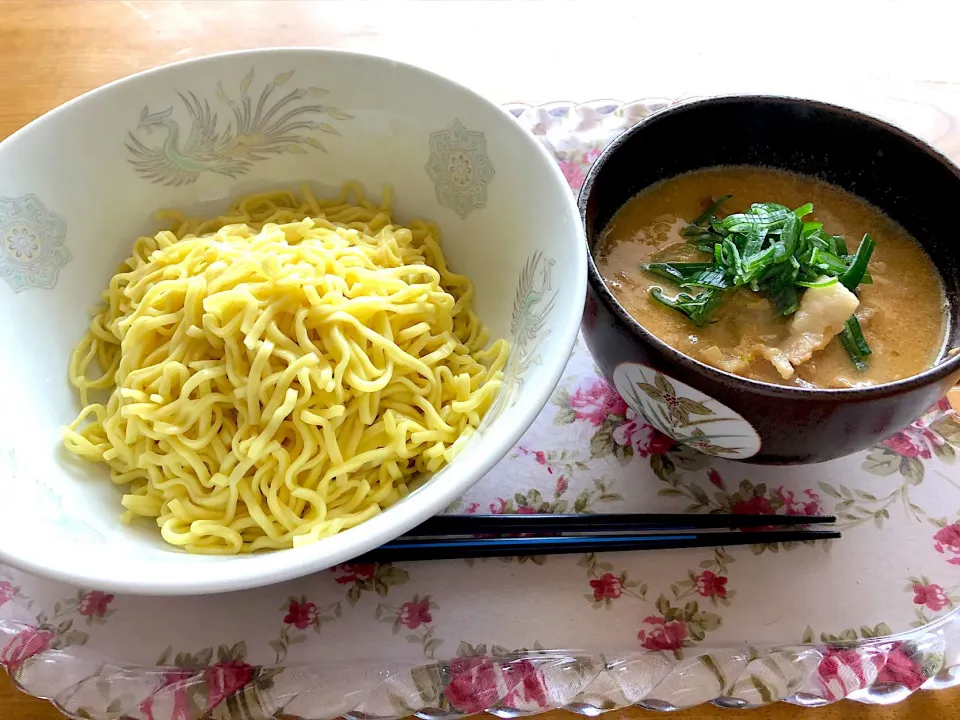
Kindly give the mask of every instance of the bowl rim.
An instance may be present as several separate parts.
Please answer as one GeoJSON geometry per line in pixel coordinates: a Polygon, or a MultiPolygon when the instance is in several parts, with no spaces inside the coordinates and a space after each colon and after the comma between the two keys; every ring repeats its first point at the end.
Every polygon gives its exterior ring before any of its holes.
{"type": "MultiPolygon", "coordinates": [[[[386,70],[400,68],[406,72],[427,76],[443,90],[460,92],[502,117],[506,127],[512,127],[541,160],[553,186],[550,190],[565,204],[574,259],[567,285],[572,284],[573,299],[564,311],[567,315],[550,337],[556,351],[545,353],[535,373],[542,378],[512,419],[496,418],[492,424],[503,428],[474,465],[465,466],[439,483],[427,482],[406,500],[346,531],[303,547],[250,555],[223,556],[196,556],[170,550],[171,567],[186,567],[177,557],[193,560],[203,557],[202,572],[191,571],[189,580],[176,577],[175,570],[162,578],[140,573],[133,579],[121,576],[123,565],[92,561],[81,565],[64,561],[63,555],[22,557],[16,553],[16,544],[0,548],[0,562],[49,578],[76,585],[139,595],[198,595],[255,588],[300,577],[345,563],[404,533],[444,509],[485,476],[512,449],[547,404],[560,379],[578,337],[587,287],[587,247],[574,196],[558,164],[538,139],[524,129],[508,111],[477,92],[456,81],[416,65],[373,54],[327,48],[279,46],[216,53],[157,66],[115,80],[92,89],[44,113],[0,142],[0,149],[58,115],[90,101],[112,88],[141,82],[148,77],[184,67],[210,65],[242,57],[254,61],[261,56],[284,54],[302,56],[301,63],[332,57],[351,59],[386,70]]],[[[549,183],[536,189],[541,194],[549,183]]]]}
{"type": "Polygon", "coordinates": [[[878,385],[852,388],[806,388],[774,384],[748,378],[708,365],[670,346],[640,324],[619,302],[604,282],[597,267],[586,228],[587,205],[593,192],[595,182],[609,160],[627,143],[647,128],[653,122],[669,120],[672,116],[697,107],[753,102],[811,107],[857,119],[904,140],[951,172],[960,182],[960,167],[941,151],[915,135],[881,118],[834,103],[786,95],[732,93],[684,100],[656,111],[621,133],[603,150],[589,170],[578,197],[578,206],[584,229],[584,240],[587,246],[588,284],[604,304],[626,327],[633,336],[651,345],[663,356],[667,365],[675,364],[728,387],[769,397],[803,401],[866,402],[897,395],[930,385],[960,370],[960,352],[915,375],[878,385]]]}

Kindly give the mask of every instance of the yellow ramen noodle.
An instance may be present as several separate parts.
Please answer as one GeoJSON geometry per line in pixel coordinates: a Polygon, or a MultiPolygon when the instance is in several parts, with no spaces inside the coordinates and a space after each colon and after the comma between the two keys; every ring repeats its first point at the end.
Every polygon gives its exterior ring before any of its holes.
{"type": "Polygon", "coordinates": [[[196,553],[231,554],[299,546],[359,524],[406,495],[422,474],[436,471],[452,460],[478,426],[501,384],[509,347],[503,339],[492,343],[471,307],[474,290],[468,279],[447,269],[437,226],[416,220],[405,228],[392,223],[389,190],[381,207],[364,197],[360,186],[349,182],[335,200],[317,200],[305,186],[300,196],[285,190],[237,199],[224,216],[208,220],[186,219],[173,212],[174,229],[136,240],[132,255],[113,277],[87,333],[70,358],[69,374],[84,407],[63,435],[67,449],[91,461],[106,463],[116,484],[124,487],[125,522],[139,516],[155,518],[165,541],[196,553]],[[90,399],[97,392],[110,395],[104,404],[90,399]]]}

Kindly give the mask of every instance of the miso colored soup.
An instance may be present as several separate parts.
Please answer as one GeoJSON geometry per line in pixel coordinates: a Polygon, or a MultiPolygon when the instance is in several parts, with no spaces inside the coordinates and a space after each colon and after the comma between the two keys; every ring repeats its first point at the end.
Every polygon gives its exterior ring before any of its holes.
{"type": "Polygon", "coordinates": [[[642,191],[619,210],[602,233],[595,252],[599,273],[622,306],[646,329],[687,356],[757,381],[811,388],[844,388],[875,385],[913,376],[933,366],[943,349],[948,311],[939,273],[918,242],[893,220],[856,195],[811,177],[763,167],[729,166],[699,170],[662,181],[642,191]],[[722,241],[723,219],[750,211],[763,219],[766,206],[751,210],[755,202],[795,209],[803,233],[797,261],[784,256],[775,223],[767,234],[728,237],[737,250],[722,241]],[[867,232],[875,243],[860,285],[848,282],[858,246],[867,232]],[[794,305],[772,290],[775,273],[791,271],[789,263],[803,267],[791,290],[794,305]],[[714,211],[712,219],[692,225],[717,199],[732,196],[714,211]],[[694,278],[694,286],[665,276],[664,269],[694,278]],[[816,239],[825,238],[829,247],[812,254],[816,239]],[[705,308],[704,293],[712,293],[706,313],[696,313],[690,307],[705,308]],[[826,268],[821,278],[810,275],[816,267],[826,268]],[[828,244],[837,235],[836,248],[828,244]]]}

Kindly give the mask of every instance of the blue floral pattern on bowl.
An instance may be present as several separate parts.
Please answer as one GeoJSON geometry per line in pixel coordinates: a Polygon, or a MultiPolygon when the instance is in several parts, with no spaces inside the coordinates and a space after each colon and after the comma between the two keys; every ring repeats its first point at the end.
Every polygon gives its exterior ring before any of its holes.
{"type": "Polygon", "coordinates": [[[34,194],[14,198],[0,198],[0,275],[16,293],[33,287],[51,289],[55,286],[59,272],[72,258],[65,245],[66,224],[62,218],[47,209],[34,194]]]}
{"type": "Polygon", "coordinates": [[[458,119],[448,128],[430,134],[430,157],[425,169],[435,187],[437,199],[441,206],[451,208],[462,218],[466,218],[473,210],[486,207],[487,187],[496,172],[488,157],[484,133],[468,130],[458,119]]]}

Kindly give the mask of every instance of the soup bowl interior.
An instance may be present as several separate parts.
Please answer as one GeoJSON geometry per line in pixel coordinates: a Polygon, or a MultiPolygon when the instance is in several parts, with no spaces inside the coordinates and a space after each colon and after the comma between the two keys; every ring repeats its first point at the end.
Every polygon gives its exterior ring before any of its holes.
{"type": "MultiPolygon", "coordinates": [[[[940,273],[947,302],[946,349],[960,345],[960,260],[950,214],[944,212],[960,194],[960,175],[955,165],[915,137],[886,123],[837,106],[790,98],[741,96],[692,101],[658,113],[619,137],[604,152],[590,172],[580,196],[580,207],[592,255],[604,229],[619,209],[636,194],[659,181],[698,169],[732,165],[762,166],[805,174],[836,185],[868,201],[901,225],[920,243],[940,273]]],[[[633,348],[641,361],[665,370],[714,397],[729,398],[727,405],[746,406],[762,447],[753,462],[807,462],[824,460],[853,452],[893,433],[919,415],[960,372],[960,357],[943,357],[930,369],[914,377],[868,388],[844,389],[808,389],[773,385],[736,376],[695,360],[666,345],[629,316],[606,287],[591,256],[589,274],[591,298],[602,306],[602,320],[584,325],[589,345],[609,377],[633,348]],[[870,422],[854,422],[833,410],[845,403],[871,413],[871,401],[891,401],[873,408],[880,414],[870,422]],[[843,441],[823,442],[828,432],[843,441]]],[[[930,278],[932,292],[936,292],[936,278],[930,278]]]]}
{"type": "Polygon", "coordinates": [[[318,50],[271,50],[222,55],[161,68],[116,82],[58,108],[0,144],[0,497],[0,561],[87,586],[142,593],[212,592],[260,585],[328,567],[378,546],[448,506],[508,451],[547,401],[577,335],[585,285],[586,262],[581,225],[562,175],[543,148],[506,113],[463,87],[416,68],[373,57],[318,50]],[[164,544],[153,521],[120,525],[122,489],[112,486],[105,467],[77,460],[63,451],[60,434],[81,408],[67,377],[67,361],[89,322],[89,312],[138,236],[158,231],[153,212],[169,207],[212,218],[236,195],[309,183],[317,195],[335,195],[347,180],[358,180],[375,199],[392,186],[396,220],[426,219],[440,224],[446,261],[469,276],[476,289],[475,310],[494,336],[513,343],[505,384],[477,434],[453,462],[388,511],[334,537],[298,549],[234,557],[191,556],[164,544]]]}

